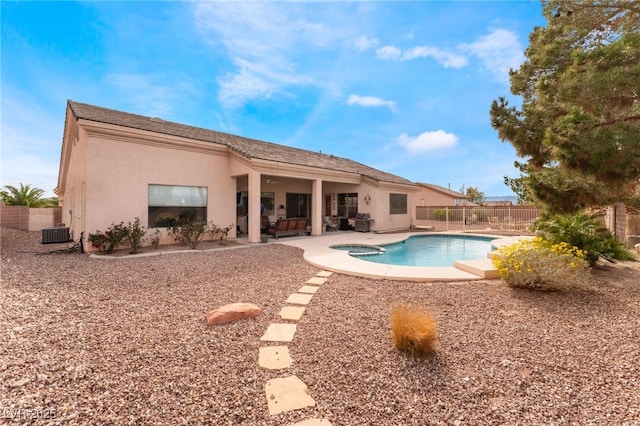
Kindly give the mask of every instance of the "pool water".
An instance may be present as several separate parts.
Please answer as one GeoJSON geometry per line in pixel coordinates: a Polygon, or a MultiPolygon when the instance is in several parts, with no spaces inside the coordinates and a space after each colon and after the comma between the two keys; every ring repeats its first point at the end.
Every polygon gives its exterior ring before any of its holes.
{"type": "Polygon", "coordinates": [[[487,237],[460,235],[421,235],[419,236],[412,236],[401,242],[381,246],[384,250],[374,252],[370,250],[365,254],[362,246],[350,246],[346,245],[331,247],[344,250],[349,250],[349,254],[365,261],[386,264],[409,266],[443,267],[452,266],[455,261],[485,258],[492,248],[490,242],[495,238],[487,237]]]}

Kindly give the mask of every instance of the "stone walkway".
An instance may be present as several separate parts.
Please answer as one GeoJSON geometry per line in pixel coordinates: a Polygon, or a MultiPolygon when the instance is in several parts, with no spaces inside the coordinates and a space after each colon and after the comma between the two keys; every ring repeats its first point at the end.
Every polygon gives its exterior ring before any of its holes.
{"type": "MultiPolygon", "coordinates": [[[[333,272],[321,271],[316,276],[311,278],[295,293],[291,294],[286,301],[287,305],[282,308],[279,315],[282,320],[291,322],[279,322],[270,324],[260,340],[265,342],[278,343],[288,343],[293,340],[296,330],[297,322],[302,316],[306,308],[321,285],[327,282],[333,272]]],[[[294,375],[268,380],[265,386],[265,394],[268,406],[269,414],[273,416],[283,412],[287,412],[315,406],[315,401],[310,395],[308,388],[304,382],[294,375]]],[[[293,363],[287,346],[283,345],[262,346],[259,351],[259,366],[269,370],[281,370],[289,368],[293,363]]],[[[328,420],[312,418],[301,421],[291,426],[332,426],[328,420]]]]}

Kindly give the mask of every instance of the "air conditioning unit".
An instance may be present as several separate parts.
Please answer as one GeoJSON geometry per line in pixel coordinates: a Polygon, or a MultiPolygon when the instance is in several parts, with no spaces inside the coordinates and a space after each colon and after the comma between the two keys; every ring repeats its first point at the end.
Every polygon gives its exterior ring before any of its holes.
{"type": "Polygon", "coordinates": [[[42,244],[61,243],[71,242],[69,227],[56,227],[52,228],[42,228],[42,244]]]}

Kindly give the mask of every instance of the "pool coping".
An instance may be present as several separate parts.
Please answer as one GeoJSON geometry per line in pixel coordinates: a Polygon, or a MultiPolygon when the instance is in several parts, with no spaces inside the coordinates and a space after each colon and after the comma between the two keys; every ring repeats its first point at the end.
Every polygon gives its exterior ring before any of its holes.
{"type": "Polygon", "coordinates": [[[329,232],[319,236],[278,240],[280,244],[296,247],[304,251],[303,257],[309,264],[334,272],[350,275],[376,279],[402,280],[423,282],[428,281],[454,281],[492,279],[497,277],[497,272],[492,264],[488,254],[487,258],[464,261],[456,261],[452,267],[430,267],[390,265],[365,261],[349,255],[347,251],[329,248],[334,245],[351,244],[382,245],[400,242],[412,236],[429,235],[479,236],[493,238],[491,245],[495,248],[512,243],[523,236],[508,237],[475,233],[447,232],[410,232],[385,234],[350,232],[329,232]]]}

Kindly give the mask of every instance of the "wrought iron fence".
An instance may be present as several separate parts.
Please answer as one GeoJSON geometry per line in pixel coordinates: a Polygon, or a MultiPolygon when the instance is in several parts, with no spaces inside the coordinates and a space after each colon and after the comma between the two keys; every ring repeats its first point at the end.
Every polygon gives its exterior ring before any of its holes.
{"type": "Polygon", "coordinates": [[[525,206],[477,206],[472,207],[460,206],[416,206],[416,221],[414,225],[419,228],[428,228],[438,231],[471,231],[498,232],[502,234],[532,234],[531,226],[541,213],[541,209],[525,206]]]}

